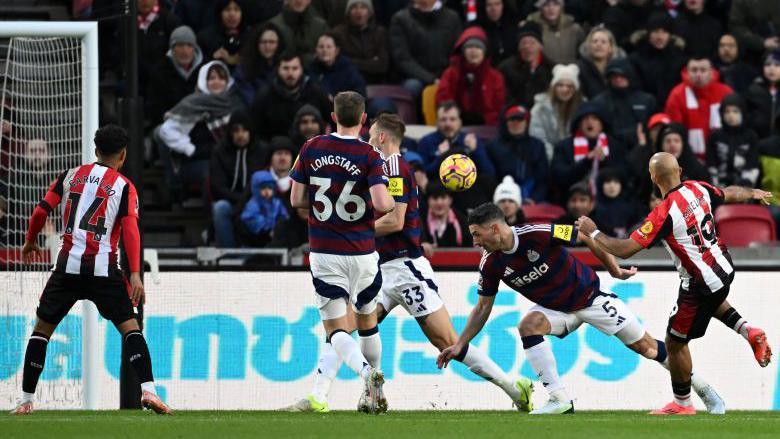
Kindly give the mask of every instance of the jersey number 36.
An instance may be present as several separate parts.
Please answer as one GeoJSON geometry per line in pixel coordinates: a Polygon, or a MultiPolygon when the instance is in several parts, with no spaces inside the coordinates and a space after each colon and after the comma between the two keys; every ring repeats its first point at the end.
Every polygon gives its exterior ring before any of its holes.
{"type": "MultiPolygon", "coordinates": [[[[366,204],[362,197],[351,193],[356,182],[348,180],[345,184],[335,203],[335,210],[337,217],[344,221],[351,222],[359,220],[364,216],[366,209],[366,204]],[[355,205],[352,212],[346,210],[349,204],[355,205]]],[[[314,177],[310,177],[310,184],[319,187],[314,195],[315,202],[321,203],[323,207],[320,211],[316,206],[312,205],[312,210],[315,216],[319,221],[324,222],[328,221],[332,216],[334,209],[333,202],[327,197],[326,192],[330,188],[332,183],[330,178],[314,177]]]]}

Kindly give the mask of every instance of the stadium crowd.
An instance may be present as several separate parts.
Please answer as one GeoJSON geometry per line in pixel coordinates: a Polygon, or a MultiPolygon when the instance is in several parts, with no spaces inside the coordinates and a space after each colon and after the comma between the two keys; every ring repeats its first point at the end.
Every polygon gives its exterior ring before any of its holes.
{"type": "MultiPolygon", "coordinates": [[[[306,211],[289,206],[290,170],[304,141],[334,129],[330,116],[333,96],[343,90],[355,90],[365,95],[372,85],[394,85],[412,98],[417,110],[405,122],[422,124],[425,114],[435,114],[435,130],[419,139],[407,138],[403,145],[405,158],[413,165],[420,192],[424,241],[442,247],[472,246],[464,214],[489,199],[499,204],[512,224],[524,221],[523,208],[544,203],[562,206],[566,213],[557,221],[572,223],[579,215],[589,215],[612,236],[626,237],[658,200],[649,178],[647,162],[652,153],[663,150],[677,156],[686,177],[720,185],[739,184],[780,193],[780,2],[771,0],[138,0],[139,70],[147,136],[153,145],[150,157],[162,163],[173,202],[200,196],[210,207],[214,232],[210,240],[220,247],[261,246],[294,248],[306,242],[306,211]],[[457,152],[469,155],[477,165],[479,178],[473,189],[453,196],[439,184],[438,165],[445,156],[457,152]]],[[[391,94],[369,96],[368,116],[400,110],[391,94]]],[[[100,59],[105,70],[114,63],[108,37],[100,59]]],[[[780,197],[769,208],[780,225],[780,197]]],[[[92,1],[96,11],[102,0],[92,1]]]]}

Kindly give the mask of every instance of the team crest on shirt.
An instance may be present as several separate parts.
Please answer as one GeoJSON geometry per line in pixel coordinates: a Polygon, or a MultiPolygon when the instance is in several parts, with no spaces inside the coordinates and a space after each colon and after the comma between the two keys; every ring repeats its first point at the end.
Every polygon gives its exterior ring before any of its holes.
{"type": "Polygon", "coordinates": [[[639,230],[641,233],[645,238],[653,231],[653,225],[651,221],[647,221],[647,222],[643,224],[639,230]]]}
{"type": "Polygon", "coordinates": [[[528,250],[527,253],[527,257],[530,262],[535,262],[539,259],[540,255],[536,251],[532,250],[528,250]]]}

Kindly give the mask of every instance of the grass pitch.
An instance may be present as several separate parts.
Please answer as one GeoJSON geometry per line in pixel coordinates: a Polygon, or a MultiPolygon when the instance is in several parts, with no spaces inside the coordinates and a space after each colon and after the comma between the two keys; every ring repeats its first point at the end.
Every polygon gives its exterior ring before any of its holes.
{"type": "Polygon", "coordinates": [[[181,411],[170,417],[157,416],[149,412],[133,411],[84,412],[78,411],[39,411],[29,417],[0,416],[0,438],[111,438],[208,438],[217,439],[240,438],[339,438],[391,439],[445,437],[456,439],[469,439],[481,437],[543,439],[606,439],[713,438],[780,438],[780,412],[732,412],[724,416],[701,414],[694,417],[652,417],[643,412],[579,412],[574,415],[534,417],[514,412],[460,412],[456,411],[392,412],[377,417],[353,412],[334,412],[326,414],[230,411],[181,411]]]}

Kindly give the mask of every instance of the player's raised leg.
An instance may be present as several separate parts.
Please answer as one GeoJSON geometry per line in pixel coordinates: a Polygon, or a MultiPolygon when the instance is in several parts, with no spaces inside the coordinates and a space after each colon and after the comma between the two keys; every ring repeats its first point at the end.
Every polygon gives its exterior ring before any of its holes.
{"type": "Polygon", "coordinates": [[[766,335],[764,330],[758,327],[750,325],[729,303],[728,301],[724,301],[715,312],[716,317],[727,326],[743,337],[748,342],[752,349],[756,360],[761,367],[765,367],[770,363],[772,354],[771,347],[767,340],[766,335]]]}

